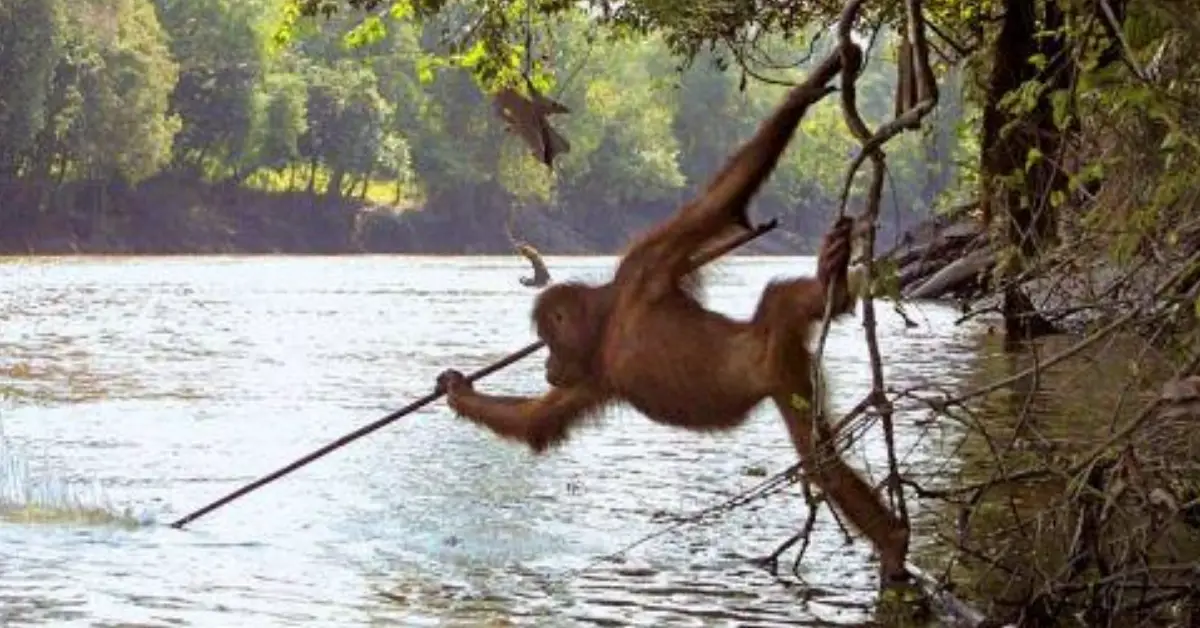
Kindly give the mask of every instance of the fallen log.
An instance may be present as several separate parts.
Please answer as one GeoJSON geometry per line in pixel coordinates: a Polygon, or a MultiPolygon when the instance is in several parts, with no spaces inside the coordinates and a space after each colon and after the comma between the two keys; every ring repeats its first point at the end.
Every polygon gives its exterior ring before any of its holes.
{"type": "Polygon", "coordinates": [[[899,289],[903,292],[911,289],[960,259],[969,252],[987,244],[987,237],[982,227],[973,219],[960,219],[954,222],[943,216],[937,216],[920,224],[902,236],[902,243],[880,256],[876,260],[890,262],[897,268],[899,289]]]}
{"type": "Polygon", "coordinates": [[[914,249],[910,254],[898,259],[897,264],[904,265],[917,260],[938,257],[954,256],[965,250],[972,250],[987,242],[987,235],[977,229],[971,228],[970,232],[954,231],[941,234],[937,239],[918,249],[914,249]]]}
{"type": "Polygon", "coordinates": [[[912,299],[937,299],[960,288],[969,281],[977,281],[980,274],[995,265],[995,253],[988,248],[982,248],[949,264],[915,287],[902,293],[905,298],[912,299]]]}
{"type": "Polygon", "coordinates": [[[986,238],[982,237],[959,243],[955,246],[939,250],[936,256],[931,255],[899,268],[897,280],[899,287],[902,291],[912,289],[918,284],[923,282],[940,271],[973,252],[987,246],[986,238]]]}
{"type": "Polygon", "coordinates": [[[901,268],[898,274],[898,280],[899,286],[902,291],[906,290],[913,286],[922,282],[952,262],[951,260],[936,258],[921,260],[901,268]]]}
{"type": "Polygon", "coordinates": [[[983,235],[983,228],[975,222],[946,222],[940,217],[919,225],[902,236],[902,243],[878,256],[879,259],[888,259],[900,266],[906,265],[923,257],[940,255],[943,250],[963,245],[983,235]]]}

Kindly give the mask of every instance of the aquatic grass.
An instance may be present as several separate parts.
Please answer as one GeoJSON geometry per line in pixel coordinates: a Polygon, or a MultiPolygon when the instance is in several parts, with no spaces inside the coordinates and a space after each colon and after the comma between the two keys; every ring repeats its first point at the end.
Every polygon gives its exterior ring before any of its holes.
{"type": "Polygon", "coordinates": [[[150,512],[136,512],[129,506],[122,508],[115,505],[97,480],[82,484],[70,482],[47,469],[40,475],[32,474],[27,457],[15,448],[3,434],[2,423],[0,423],[0,521],[19,523],[102,525],[115,525],[125,527],[136,527],[153,524],[154,517],[150,512]]]}

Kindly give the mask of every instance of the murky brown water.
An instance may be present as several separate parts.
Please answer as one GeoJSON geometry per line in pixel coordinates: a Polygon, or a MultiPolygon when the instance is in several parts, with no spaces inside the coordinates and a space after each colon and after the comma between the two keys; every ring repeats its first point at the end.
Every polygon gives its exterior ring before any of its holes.
{"type": "MultiPolygon", "coordinates": [[[[426,392],[442,367],[473,370],[532,340],[527,315],[533,293],[516,282],[528,270],[520,259],[352,258],[12,259],[0,265],[0,384],[7,396],[1,415],[6,441],[30,460],[32,475],[52,473],[73,484],[99,482],[113,504],[155,524],[131,527],[72,521],[0,522],[0,625],[134,625],[168,626],[557,625],[727,626],[857,624],[868,617],[876,567],[863,542],[846,547],[832,519],[823,513],[803,568],[806,587],[785,586],[746,563],[788,538],[804,518],[804,505],[796,490],[698,527],[686,527],[641,546],[621,558],[578,570],[664,526],[655,514],[684,514],[714,505],[762,481],[745,469],[782,470],[794,460],[782,426],[766,407],[732,435],[697,436],[654,425],[629,412],[617,412],[560,451],[539,459],[452,417],[441,402],[176,532],[163,524],[426,392]]],[[[969,377],[978,344],[978,329],[952,326],[956,311],[923,305],[912,312],[921,326],[910,330],[882,306],[882,347],[891,356],[889,382],[898,386],[929,382],[953,390],[969,377]]],[[[731,260],[714,273],[709,303],[724,312],[748,315],[769,276],[813,271],[813,259],[731,260]]],[[[846,410],[866,392],[870,375],[859,323],[850,320],[833,328],[827,353],[836,409],[846,410]]],[[[484,389],[531,394],[544,385],[536,356],[485,381],[484,389]]],[[[923,413],[901,414],[900,444],[911,468],[946,466],[910,424],[923,413]]],[[[555,277],[607,277],[612,258],[549,259],[555,277]]],[[[885,464],[882,448],[870,441],[856,452],[855,464],[869,464],[876,477],[885,464]]]]}

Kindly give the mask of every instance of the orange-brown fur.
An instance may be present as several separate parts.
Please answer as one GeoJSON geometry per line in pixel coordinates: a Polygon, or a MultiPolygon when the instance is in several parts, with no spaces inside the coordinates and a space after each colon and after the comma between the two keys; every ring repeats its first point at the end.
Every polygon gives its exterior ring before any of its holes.
{"type": "MultiPolygon", "coordinates": [[[[775,165],[807,107],[826,93],[823,81],[813,87],[809,82],[793,90],[783,105],[733,157],[703,194],[666,222],[637,240],[623,257],[611,282],[598,286],[567,282],[547,288],[534,303],[533,318],[538,334],[550,349],[545,371],[551,389],[539,398],[501,397],[478,393],[459,371],[445,371],[438,380],[455,412],[503,437],[520,441],[539,453],[567,439],[571,428],[609,404],[623,401],[654,421],[693,430],[729,430],[743,423],[754,406],[769,397],[779,409],[807,475],[878,549],[886,577],[903,577],[908,532],[865,481],[846,464],[827,441],[817,445],[812,438],[813,417],[807,406],[795,407],[794,395],[811,401],[813,357],[808,346],[812,326],[823,318],[827,286],[834,286],[833,315],[851,313],[855,301],[847,286],[852,222],[842,218],[827,235],[820,256],[817,276],[774,281],[765,289],[753,317],[739,321],[705,308],[693,293],[691,259],[727,232],[748,228],[747,204],[775,165]]],[[[823,65],[816,74],[838,69],[836,59],[823,65]]]]}

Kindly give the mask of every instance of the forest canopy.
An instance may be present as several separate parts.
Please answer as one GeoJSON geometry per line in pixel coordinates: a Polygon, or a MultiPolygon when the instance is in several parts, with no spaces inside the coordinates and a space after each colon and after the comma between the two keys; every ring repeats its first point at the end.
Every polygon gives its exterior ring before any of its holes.
{"type": "MultiPolygon", "coordinates": [[[[458,219],[495,220],[499,232],[524,208],[541,208],[590,233],[600,249],[619,247],[632,227],[663,215],[715,171],[780,97],[785,83],[795,80],[831,42],[817,22],[795,18],[763,32],[755,52],[771,64],[759,80],[731,69],[742,49],[725,42],[702,48],[721,14],[696,13],[678,32],[661,28],[669,2],[645,14],[629,14],[638,4],[605,15],[564,3],[363,3],[335,12],[336,4],[274,0],[10,0],[0,4],[0,70],[6,88],[0,98],[0,223],[7,241],[37,239],[48,232],[84,235],[149,224],[195,231],[219,218],[219,207],[206,213],[120,196],[140,187],[202,185],[306,196],[345,213],[382,205],[394,211],[417,209],[458,219]],[[551,172],[538,163],[492,112],[488,93],[527,72],[535,85],[565,103],[573,112],[555,123],[573,144],[551,172]]],[[[760,215],[779,217],[813,241],[827,222],[847,157],[857,150],[832,101],[815,110],[758,203],[760,215]]],[[[901,137],[891,164],[890,208],[906,222],[930,211],[975,143],[951,89],[928,132],[901,137]]],[[[865,75],[859,81],[864,114],[878,119],[891,110],[895,36],[885,31],[874,38],[865,75]]],[[[339,229],[351,229],[354,219],[337,217],[339,229]]],[[[192,205],[220,204],[208,198],[192,205]]]]}

